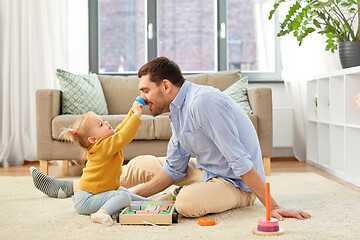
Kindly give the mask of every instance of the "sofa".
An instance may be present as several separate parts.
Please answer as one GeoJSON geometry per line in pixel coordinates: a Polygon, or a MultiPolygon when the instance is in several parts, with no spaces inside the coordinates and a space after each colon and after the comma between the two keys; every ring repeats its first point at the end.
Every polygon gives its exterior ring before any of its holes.
{"type": "MultiPolygon", "coordinates": [[[[36,113],[37,135],[37,156],[40,163],[40,170],[48,175],[48,161],[53,160],[63,160],[63,167],[67,168],[70,160],[81,161],[83,154],[81,148],[74,144],[64,141],[60,136],[61,131],[65,128],[69,127],[80,115],[62,115],[62,100],[61,91],[57,89],[38,89],[36,92],[36,113]]],[[[171,136],[171,132],[170,121],[167,113],[153,117],[146,106],[141,117],[142,123],[133,141],[124,148],[124,160],[128,161],[139,155],[143,155],[166,156],[168,142],[171,136]]],[[[126,76],[98,75],[104,94],[109,114],[101,117],[108,122],[115,128],[125,117],[131,107],[132,103],[139,94],[137,76],[126,76]]],[[[253,112],[249,117],[254,125],[258,135],[262,152],[266,175],[270,175],[270,158],[272,154],[273,139],[272,134],[272,95],[271,88],[265,88],[258,87],[247,89],[248,99],[253,112]]],[[[222,91],[238,81],[241,77],[240,71],[225,71],[221,72],[185,76],[186,80],[194,83],[212,86],[222,91]]]]}

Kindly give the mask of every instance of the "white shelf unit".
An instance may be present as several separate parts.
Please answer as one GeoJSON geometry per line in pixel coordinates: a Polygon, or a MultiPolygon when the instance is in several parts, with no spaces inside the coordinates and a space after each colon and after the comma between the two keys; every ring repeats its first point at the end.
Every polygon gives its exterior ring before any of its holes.
{"type": "Polygon", "coordinates": [[[307,151],[307,162],[316,166],[334,175],[360,187],[360,110],[355,108],[353,104],[353,99],[356,94],[360,92],[360,66],[341,70],[335,72],[314,77],[307,82],[307,132],[306,143],[307,151]],[[317,101],[314,100],[317,95],[317,101]]]}

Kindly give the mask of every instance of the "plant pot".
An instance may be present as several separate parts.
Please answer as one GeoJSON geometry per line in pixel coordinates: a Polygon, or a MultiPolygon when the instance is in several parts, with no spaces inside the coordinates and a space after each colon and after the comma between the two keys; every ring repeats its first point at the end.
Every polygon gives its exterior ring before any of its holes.
{"type": "Polygon", "coordinates": [[[347,68],[351,67],[360,66],[360,41],[347,41],[343,42],[339,42],[339,52],[341,64],[343,68],[347,68]]]}

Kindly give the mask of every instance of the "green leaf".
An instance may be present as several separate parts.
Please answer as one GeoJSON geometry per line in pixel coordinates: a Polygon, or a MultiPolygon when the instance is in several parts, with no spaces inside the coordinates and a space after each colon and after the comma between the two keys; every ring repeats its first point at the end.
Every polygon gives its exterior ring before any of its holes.
{"type": "Polygon", "coordinates": [[[350,8],[349,12],[352,13],[358,12],[357,11],[357,9],[355,8],[350,8]]]}
{"type": "Polygon", "coordinates": [[[327,34],[326,32],[326,36],[331,39],[332,38],[334,38],[334,35],[333,34],[328,32],[327,34]]]}
{"type": "Polygon", "coordinates": [[[320,24],[319,23],[316,19],[313,19],[313,23],[317,28],[321,28],[320,24]]]}
{"type": "Polygon", "coordinates": [[[295,2],[290,8],[288,13],[285,18],[285,20],[281,23],[280,28],[282,29],[286,27],[291,20],[292,18],[301,7],[299,3],[297,2],[295,2]]]}
{"type": "Polygon", "coordinates": [[[308,34],[313,32],[316,30],[314,28],[310,27],[311,28],[307,28],[306,31],[308,34]]]}
{"type": "Polygon", "coordinates": [[[271,10],[269,15],[268,19],[271,20],[273,15],[275,12],[275,10],[271,10]]]}

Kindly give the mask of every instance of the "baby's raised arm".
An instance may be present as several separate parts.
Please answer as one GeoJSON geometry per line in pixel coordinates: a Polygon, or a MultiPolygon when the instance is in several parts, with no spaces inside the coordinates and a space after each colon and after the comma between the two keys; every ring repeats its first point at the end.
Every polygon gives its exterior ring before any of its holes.
{"type": "Polygon", "coordinates": [[[139,117],[142,115],[142,111],[143,105],[137,101],[134,101],[134,102],[131,109],[134,113],[136,115],[139,117]]]}

